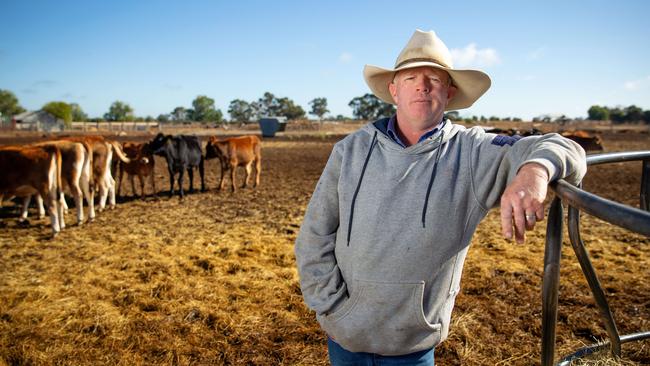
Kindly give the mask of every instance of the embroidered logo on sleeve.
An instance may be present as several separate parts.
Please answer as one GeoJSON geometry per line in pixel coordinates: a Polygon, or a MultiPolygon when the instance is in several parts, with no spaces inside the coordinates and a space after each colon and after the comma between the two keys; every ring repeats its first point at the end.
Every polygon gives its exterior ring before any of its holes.
{"type": "Polygon", "coordinates": [[[491,143],[495,145],[502,146],[506,145],[506,144],[511,146],[523,137],[519,135],[508,136],[504,135],[498,135],[493,138],[493,139],[491,143]]]}

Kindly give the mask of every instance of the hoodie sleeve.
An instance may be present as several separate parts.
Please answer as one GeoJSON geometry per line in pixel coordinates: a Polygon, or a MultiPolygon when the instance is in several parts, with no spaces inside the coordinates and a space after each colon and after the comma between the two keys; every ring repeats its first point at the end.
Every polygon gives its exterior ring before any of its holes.
{"type": "Polygon", "coordinates": [[[533,162],[543,165],[547,170],[551,181],[559,179],[564,179],[575,185],[579,184],[587,171],[585,152],[579,144],[556,133],[551,133],[539,136],[531,136],[523,138],[497,135],[486,133],[479,129],[473,129],[472,133],[476,134],[471,150],[469,163],[472,171],[472,181],[474,193],[479,202],[487,209],[498,206],[502,194],[506,187],[514,178],[522,165],[533,162]]]}
{"type": "Polygon", "coordinates": [[[347,298],[347,287],[341,275],[334,253],[337,233],[339,225],[339,207],[338,186],[340,174],[342,155],[338,143],[331,154],[308,205],[304,220],[295,244],[295,252],[299,275],[301,288],[306,304],[320,315],[330,312],[347,298]]]}

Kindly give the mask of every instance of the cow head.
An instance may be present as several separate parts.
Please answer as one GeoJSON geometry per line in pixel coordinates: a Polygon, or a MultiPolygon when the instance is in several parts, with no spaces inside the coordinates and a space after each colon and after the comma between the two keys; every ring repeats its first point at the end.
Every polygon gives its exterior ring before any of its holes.
{"type": "Polygon", "coordinates": [[[165,156],[165,148],[168,142],[172,139],[172,135],[165,135],[161,133],[158,133],[154,138],[149,144],[150,144],[151,151],[156,155],[163,156],[165,156]]]}
{"type": "Polygon", "coordinates": [[[225,154],[225,148],[223,145],[216,137],[213,136],[209,138],[206,147],[206,152],[205,159],[219,158],[225,154]]]}

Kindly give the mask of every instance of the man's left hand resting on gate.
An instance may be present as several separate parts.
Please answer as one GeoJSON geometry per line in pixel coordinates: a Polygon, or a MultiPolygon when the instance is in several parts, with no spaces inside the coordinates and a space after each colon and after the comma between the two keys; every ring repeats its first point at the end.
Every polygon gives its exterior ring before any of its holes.
{"type": "Polygon", "coordinates": [[[500,205],[502,233],[505,238],[509,240],[513,238],[513,225],[514,227],[514,236],[517,243],[523,243],[525,239],[525,231],[533,229],[537,221],[542,221],[544,218],[544,202],[547,192],[549,180],[549,175],[547,169],[542,165],[535,163],[527,163],[522,166],[513,180],[506,188],[501,197],[500,205]]]}

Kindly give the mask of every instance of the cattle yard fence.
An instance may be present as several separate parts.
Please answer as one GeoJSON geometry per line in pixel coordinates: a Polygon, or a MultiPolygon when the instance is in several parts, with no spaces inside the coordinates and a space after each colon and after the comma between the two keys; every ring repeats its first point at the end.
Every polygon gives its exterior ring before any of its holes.
{"type": "Polygon", "coordinates": [[[561,179],[550,185],[556,194],[549,210],[546,237],[542,291],[542,344],[541,365],[548,366],[553,365],[555,349],[555,336],[558,308],[559,276],[563,226],[563,202],[568,205],[567,223],[570,241],[590,288],[606,330],[609,340],[584,347],[561,359],[556,365],[567,366],[574,360],[608,348],[615,357],[620,357],[622,343],[642,340],[650,338],[650,331],[620,335],[604,292],[581,237],[579,228],[581,211],[633,232],[650,237],[650,172],[650,151],[634,151],[591,155],[586,159],[589,166],[618,162],[641,161],[642,165],[639,209],[609,200],[585,191],[580,187],[574,186],[561,179]]]}

